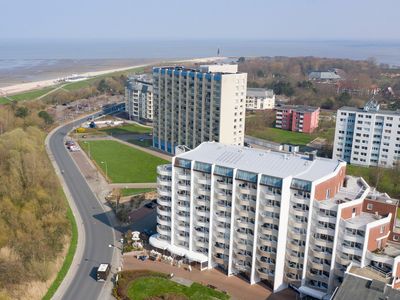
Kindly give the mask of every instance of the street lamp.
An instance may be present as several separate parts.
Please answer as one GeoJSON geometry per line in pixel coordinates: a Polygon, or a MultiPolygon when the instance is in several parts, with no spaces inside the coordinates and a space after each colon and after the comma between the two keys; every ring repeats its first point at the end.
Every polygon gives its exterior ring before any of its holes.
{"type": "Polygon", "coordinates": [[[91,160],[91,150],[90,143],[86,141],[84,143],[88,145],[88,151],[89,157],[91,160]]]}
{"type": "Polygon", "coordinates": [[[105,164],[106,172],[106,181],[108,178],[108,166],[107,161],[101,161],[101,164],[105,164]]]}

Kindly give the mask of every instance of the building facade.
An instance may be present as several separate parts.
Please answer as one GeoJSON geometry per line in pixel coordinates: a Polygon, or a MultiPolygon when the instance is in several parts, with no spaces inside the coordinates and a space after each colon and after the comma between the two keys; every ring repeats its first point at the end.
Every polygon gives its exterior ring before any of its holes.
{"type": "Polygon", "coordinates": [[[315,107],[301,106],[295,106],[285,105],[276,108],[276,128],[278,128],[291,131],[307,133],[311,133],[318,127],[319,117],[320,108],[315,107]]]}
{"type": "Polygon", "coordinates": [[[208,66],[201,66],[197,69],[190,69],[182,67],[153,67],[154,95],[153,147],[174,154],[176,145],[184,145],[192,149],[204,141],[218,141],[222,143],[236,145],[243,145],[244,141],[245,111],[245,106],[247,79],[247,73],[237,73],[237,65],[212,65],[208,66]]]}
{"type": "Polygon", "coordinates": [[[246,103],[246,109],[249,110],[258,110],[273,109],[275,106],[275,95],[273,91],[273,90],[264,89],[260,88],[247,88],[246,103]]]}
{"type": "Polygon", "coordinates": [[[149,76],[143,75],[133,76],[128,79],[125,89],[125,107],[126,111],[129,115],[130,119],[140,122],[144,121],[147,122],[151,122],[153,119],[153,87],[152,80],[149,76]]]}
{"type": "Polygon", "coordinates": [[[369,166],[392,167],[396,165],[400,158],[400,112],[396,111],[388,111],[380,110],[379,105],[375,100],[370,100],[363,109],[348,107],[342,107],[337,111],[335,135],[333,151],[333,157],[357,165],[369,166]]]}
{"type": "Polygon", "coordinates": [[[383,272],[395,271],[399,258],[396,252],[384,253],[389,244],[396,245],[400,236],[395,233],[395,216],[398,202],[385,195],[370,192],[370,188],[363,179],[345,176],[346,163],[338,160],[318,158],[313,155],[306,156],[253,149],[210,142],[202,144],[195,149],[175,156],[171,165],[158,166],[158,201],[157,234],[150,238],[151,245],[200,264],[202,269],[219,267],[228,275],[242,275],[252,284],[263,281],[277,291],[293,284],[304,294],[320,298],[332,293],[342,282],[346,268],[350,263],[362,267],[370,266],[383,272]]]}

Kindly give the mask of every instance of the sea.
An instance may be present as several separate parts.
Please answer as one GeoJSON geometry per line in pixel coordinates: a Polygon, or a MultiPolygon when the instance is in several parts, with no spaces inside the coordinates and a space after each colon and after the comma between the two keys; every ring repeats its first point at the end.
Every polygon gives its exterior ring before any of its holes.
{"type": "Polygon", "coordinates": [[[57,73],[61,75],[127,66],[138,63],[164,60],[216,56],[219,51],[219,56],[238,57],[243,56],[247,57],[266,56],[270,57],[279,56],[310,56],[334,58],[345,58],[358,60],[373,59],[378,63],[384,63],[394,67],[400,67],[400,41],[392,41],[310,40],[246,40],[242,39],[232,40],[217,39],[201,40],[188,39],[184,40],[149,40],[93,39],[26,39],[22,40],[14,39],[0,40],[0,87],[13,83],[34,81],[53,78],[57,73]]]}

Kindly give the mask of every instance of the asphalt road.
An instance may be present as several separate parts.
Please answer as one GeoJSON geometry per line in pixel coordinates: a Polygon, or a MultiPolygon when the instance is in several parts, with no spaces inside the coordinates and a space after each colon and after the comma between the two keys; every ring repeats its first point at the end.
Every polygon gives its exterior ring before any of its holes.
{"type": "Polygon", "coordinates": [[[52,136],[49,141],[49,146],[59,167],[63,172],[64,179],[67,186],[81,216],[83,222],[85,241],[82,260],[78,266],[70,266],[78,268],[75,276],[66,289],[62,298],[64,300],[103,299],[109,295],[111,291],[107,291],[104,283],[99,283],[95,280],[97,267],[101,263],[111,263],[113,255],[114,248],[110,248],[108,244],[115,244],[114,239],[118,239],[120,236],[115,236],[108,217],[104,211],[101,204],[91,190],[67,151],[64,142],[64,138],[72,128],[72,123],[58,129],[52,136]]]}

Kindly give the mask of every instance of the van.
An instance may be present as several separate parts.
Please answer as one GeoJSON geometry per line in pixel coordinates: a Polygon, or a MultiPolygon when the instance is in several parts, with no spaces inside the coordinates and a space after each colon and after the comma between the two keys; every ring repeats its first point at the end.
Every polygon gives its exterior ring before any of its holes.
{"type": "Polygon", "coordinates": [[[97,281],[106,281],[111,269],[111,268],[110,264],[105,263],[101,263],[103,264],[100,264],[97,270],[97,281]]]}

